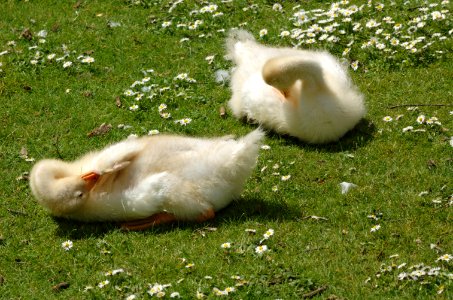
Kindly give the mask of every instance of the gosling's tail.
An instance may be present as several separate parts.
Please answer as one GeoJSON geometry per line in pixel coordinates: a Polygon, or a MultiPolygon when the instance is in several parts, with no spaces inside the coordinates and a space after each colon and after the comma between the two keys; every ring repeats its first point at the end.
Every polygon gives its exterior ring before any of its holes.
{"type": "Polygon", "coordinates": [[[231,156],[231,158],[228,164],[231,171],[232,169],[233,176],[243,177],[243,181],[251,172],[256,165],[258,155],[262,140],[265,135],[264,131],[260,127],[245,136],[237,140],[235,148],[231,156]]]}
{"type": "Polygon", "coordinates": [[[238,29],[234,29],[229,32],[226,42],[227,58],[237,63],[237,59],[242,59],[248,57],[249,52],[245,46],[247,44],[251,43],[255,44],[255,39],[252,34],[244,30],[238,29]]]}

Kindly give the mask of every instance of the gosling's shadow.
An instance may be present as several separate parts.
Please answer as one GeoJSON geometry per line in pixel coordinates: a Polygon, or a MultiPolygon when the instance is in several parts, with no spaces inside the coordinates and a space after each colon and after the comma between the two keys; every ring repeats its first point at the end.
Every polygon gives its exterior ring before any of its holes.
{"type": "Polygon", "coordinates": [[[118,230],[119,226],[117,224],[109,222],[91,222],[89,223],[76,221],[63,218],[53,217],[58,226],[56,230],[56,235],[60,237],[68,238],[72,240],[76,240],[88,238],[100,238],[104,236],[111,231],[118,230]]]}
{"type": "Polygon", "coordinates": [[[235,201],[230,205],[217,213],[217,216],[214,222],[220,225],[234,223],[243,223],[252,221],[255,222],[278,221],[291,220],[299,218],[301,214],[300,208],[298,208],[291,206],[286,203],[273,201],[267,201],[253,197],[245,197],[235,201]]]}
{"type": "MultiPolygon", "coordinates": [[[[298,219],[301,215],[300,210],[283,203],[277,203],[260,199],[246,197],[233,201],[230,205],[216,213],[216,215],[214,219],[202,223],[184,222],[178,222],[156,226],[140,232],[144,234],[162,234],[180,229],[189,229],[196,231],[208,227],[218,227],[249,222],[258,222],[292,220],[298,219]]],[[[107,222],[98,222],[88,223],[54,217],[54,221],[58,224],[56,235],[58,236],[75,240],[90,238],[102,238],[107,234],[114,231],[120,231],[127,235],[128,230],[122,230],[119,223],[107,222]]]]}
{"type": "Polygon", "coordinates": [[[309,144],[289,135],[282,135],[270,130],[267,131],[267,136],[272,139],[283,140],[282,144],[291,145],[296,145],[301,148],[314,151],[335,152],[353,151],[357,149],[365,146],[372,141],[376,131],[376,127],[373,122],[367,119],[362,119],[353,129],[348,132],[338,141],[325,144],[309,144]]]}

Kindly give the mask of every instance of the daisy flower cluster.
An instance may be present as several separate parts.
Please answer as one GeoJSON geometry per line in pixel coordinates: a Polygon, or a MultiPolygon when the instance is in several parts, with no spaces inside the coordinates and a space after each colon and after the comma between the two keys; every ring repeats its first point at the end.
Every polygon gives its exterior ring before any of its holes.
{"type": "Polygon", "coordinates": [[[381,220],[383,216],[383,214],[379,212],[374,212],[367,216],[367,217],[373,224],[369,231],[372,233],[374,233],[380,230],[381,228],[380,221],[378,220],[381,220]]]}
{"type": "MultiPolygon", "coordinates": [[[[210,31],[215,27],[220,27],[215,24],[222,24],[216,20],[221,20],[224,14],[220,9],[218,5],[213,3],[203,2],[201,6],[192,7],[188,7],[188,5],[182,1],[176,0],[172,4],[169,10],[170,15],[167,20],[163,20],[160,24],[160,30],[166,30],[177,31],[186,36],[179,41],[182,43],[190,40],[189,36],[202,38],[208,36],[203,32],[209,29],[210,31]]],[[[223,29],[218,29],[218,31],[223,32],[223,29]]]]}
{"type": "MultiPolygon", "coordinates": [[[[382,67],[392,68],[429,62],[444,56],[446,43],[451,42],[453,33],[448,20],[452,18],[449,9],[450,1],[424,1],[422,5],[420,1],[388,2],[368,1],[367,4],[356,5],[347,0],[343,0],[312,10],[304,10],[301,5],[294,6],[287,27],[278,33],[279,38],[287,39],[295,47],[307,48],[308,47],[325,48],[349,61],[351,69],[356,70],[362,66],[369,67],[376,64],[382,67]]],[[[259,35],[262,36],[264,32],[261,28],[259,35]]]]}
{"type": "MultiPolygon", "coordinates": [[[[152,284],[146,284],[142,287],[135,285],[131,285],[132,275],[121,268],[103,272],[103,278],[98,281],[95,285],[88,285],[84,288],[84,292],[92,294],[92,296],[110,295],[117,299],[121,294],[121,299],[140,299],[144,297],[159,298],[180,298],[183,296],[173,288],[183,281],[183,279],[176,280],[175,284],[169,283],[163,284],[156,282],[152,284]]],[[[202,280],[203,285],[193,292],[192,298],[201,299],[210,296],[224,296],[232,294],[239,288],[247,285],[250,283],[240,275],[233,275],[226,279],[222,279],[222,283],[228,282],[232,284],[222,289],[215,286],[212,276],[204,276],[202,280]]],[[[187,260],[183,258],[181,261],[184,269],[194,269],[195,263],[187,263],[187,260]]]]}
{"type": "Polygon", "coordinates": [[[393,117],[391,116],[386,116],[381,120],[385,123],[400,122],[405,122],[409,121],[408,127],[407,125],[400,129],[402,133],[407,133],[414,132],[412,133],[428,132],[442,132],[447,131],[443,126],[438,117],[434,116],[429,116],[423,113],[419,112],[419,108],[415,106],[407,107],[407,110],[410,116],[405,116],[403,113],[393,117]]]}
{"type": "MultiPolygon", "coordinates": [[[[123,91],[123,98],[127,104],[128,110],[133,112],[148,111],[155,112],[156,110],[162,119],[172,119],[172,114],[169,110],[169,106],[176,106],[182,101],[194,98],[194,93],[192,87],[197,81],[186,73],[177,74],[170,82],[156,74],[153,69],[142,70],[144,76],[142,79],[134,81],[127,89],[123,91]]],[[[182,126],[186,126],[192,122],[192,118],[184,117],[173,122],[182,126]]],[[[150,135],[159,133],[157,130],[149,133],[150,135]]]]}
{"type": "MultiPolygon", "coordinates": [[[[169,287],[171,287],[171,284],[162,284],[156,283],[152,285],[149,285],[149,289],[147,292],[150,296],[154,296],[157,298],[161,298],[165,297],[166,293],[166,289],[169,287]]],[[[173,295],[173,299],[174,298],[177,292],[174,292],[170,295],[173,295]]]]}
{"type": "Polygon", "coordinates": [[[89,285],[84,288],[84,291],[96,295],[103,295],[111,293],[115,293],[117,298],[119,293],[124,296],[124,299],[133,299],[142,298],[146,294],[154,298],[163,298],[167,296],[171,298],[180,298],[179,292],[169,291],[172,286],[171,284],[163,284],[157,283],[151,284],[147,284],[147,288],[143,289],[143,291],[137,291],[137,287],[131,288],[129,280],[132,275],[121,268],[104,272],[104,278],[94,286],[89,285]]]}
{"type": "MultiPolygon", "coordinates": [[[[258,242],[254,243],[253,247],[248,247],[250,246],[245,247],[242,245],[238,245],[232,242],[226,242],[221,244],[219,248],[223,249],[226,254],[246,254],[247,250],[244,249],[249,249],[253,248],[253,252],[258,256],[261,256],[271,250],[264,243],[271,238],[274,234],[274,229],[269,229],[263,234],[262,238],[258,242]]],[[[247,229],[244,231],[250,235],[255,235],[257,230],[253,229],[247,229]]]]}
{"type": "Polygon", "coordinates": [[[190,77],[189,77],[187,73],[182,73],[180,74],[179,74],[173,79],[178,80],[183,82],[196,83],[196,80],[190,77]]]}
{"type": "Polygon", "coordinates": [[[35,160],[35,158],[29,156],[28,151],[26,147],[22,147],[20,152],[19,154],[20,158],[26,161],[27,162],[34,162],[35,160]]]}
{"type": "MultiPolygon", "coordinates": [[[[97,284],[93,285],[88,285],[84,288],[84,292],[89,293],[93,295],[104,295],[107,293],[115,291],[121,293],[121,294],[128,293],[130,289],[128,285],[128,278],[130,278],[130,274],[122,268],[110,270],[102,273],[103,277],[97,284]]],[[[134,294],[127,295],[127,299],[135,299],[136,295],[134,294]]]]}
{"type": "Polygon", "coordinates": [[[96,60],[89,54],[84,54],[76,55],[77,51],[68,49],[70,48],[66,44],[60,45],[62,46],[54,50],[47,42],[48,35],[49,35],[47,30],[41,30],[34,34],[29,30],[24,30],[19,40],[14,40],[8,41],[0,52],[0,57],[9,58],[23,62],[21,65],[28,66],[41,67],[56,66],[65,69],[71,69],[85,65],[92,65],[96,60]],[[24,36],[27,31],[26,38],[24,36]]]}
{"type": "MultiPolygon", "coordinates": [[[[270,251],[269,247],[265,244],[264,243],[270,239],[274,234],[274,230],[273,229],[269,229],[263,234],[262,239],[261,239],[253,246],[254,250],[254,252],[257,256],[261,256],[270,251]]],[[[235,253],[240,254],[244,254],[245,252],[244,248],[242,246],[238,246],[235,248],[233,247],[234,243],[230,242],[226,242],[220,245],[220,247],[228,254],[235,253]]],[[[247,229],[244,231],[251,235],[255,235],[257,230],[253,229],[247,229]]],[[[245,248],[249,248],[251,247],[247,247],[245,248]]]]}
{"type": "Polygon", "coordinates": [[[212,289],[214,295],[219,296],[225,296],[230,294],[234,292],[235,292],[235,287],[228,287],[223,290],[217,289],[219,288],[214,287],[213,290],[212,289]]]}
{"type": "MultiPolygon", "coordinates": [[[[268,174],[270,173],[273,177],[278,178],[279,183],[280,182],[286,182],[291,181],[292,175],[288,173],[291,168],[295,163],[295,161],[291,161],[286,164],[284,164],[281,162],[274,162],[271,160],[267,160],[267,164],[260,169],[261,174],[268,174]]],[[[271,188],[273,192],[278,192],[280,184],[274,184],[271,188]]],[[[261,150],[268,151],[272,148],[268,145],[265,145],[261,146],[261,150]]]]}
{"type": "MultiPolygon", "coordinates": [[[[235,293],[238,289],[249,284],[248,280],[244,280],[242,276],[236,275],[231,275],[228,281],[232,282],[232,285],[228,286],[225,288],[221,289],[209,283],[213,280],[212,276],[204,276],[205,283],[205,287],[200,287],[194,295],[196,299],[210,298],[210,296],[221,297],[231,295],[235,293]],[[209,292],[203,292],[203,290],[207,290],[209,292]]],[[[222,282],[224,285],[226,280],[222,280],[222,282]]]]}
{"type": "MultiPolygon", "coordinates": [[[[229,241],[221,244],[220,247],[224,252],[226,254],[230,255],[234,254],[245,255],[253,253],[257,257],[261,257],[265,254],[270,251],[269,247],[265,244],[275,233],[273,229],[268,229],[263,233],[262,237],[258,242],[254,242],[250,245],[242,245],[229,241]]],[[[209,287],[197,291],[196,298],[198,299],[202,299],[210,295],[215,296],[226,296],[232,294],[236,292],[238,288],[245,286],[250,283],[241,276],[237,275],[230,276],[234,280],[234,284],[222,289],[221,289],[216,286],[212,287],[211,292],[205,292],[201,290],[209,290],[209,287]]],[[[245,232],[249,235],[254,236],[258,230],[254,229],[246,229],[245,232]]],[[[205,276],[204,279],[208,280],[212,280],[212,276],[205,276]]],[[[226,280],[222,280],[223,283],[226,280]]]]}
{"type": "MultiPolygon", "coordinates": [[[[233,294],[240,288],[250,283],[242,277],[236,274],[226,278],[221,278],[221,283],[228,286],[221,289],[216,286],[216,280],[211,276],[203,276],[200,280],[201,283],[196,290],[187,295],[181,295],[177,288],[182,288],[179,284],[184,281],[184,278],[179,279],[172,283],[163,284],[156,282],[152,284],[147,283],[138,285],[134,282],[132,274],[126,271],[122,268],[107,271],[102,273],[102,278],[94,285],[89,285],[84,288],[84,291],[89,293],[93,296],[105,297],[105,295],[109,295],[114,298],[118,298],[121,294],[121,299],[155,298],[184,298],[187,296],[191,298],[202,299],[211,296],[224,296],[233,294]]],[[[179,262],[180,267],[184,270],[183,274],[188,275],[195,267],[195,263],[188,263],[187,259],[181,258],[179,262]],[[185,272],[189,269],[189,273],[185,272]]]]}
{"type": "Polygon", "coordinates": [[[393,281],[398,285],[404,286],[408,284],[416,284],[426,288],[427,287],[434,287],[437,294],[442,294],[447,287],[451,286],[453,277],[452,268],[453,255],[449,254],[444,254],[440,256],[435,260],[436,266],[425,265],[424,263],[408,266],[407,262],[397,262],[400,255],[397,254],[390,256],[391,262],[387,264],[382,264],[379,271],[376,273],[375,278],[378,281],[388,280],[393,281]]]}
{"type": "Polygon", "coordinates": [[[418,194],[418,198],[419,197],[425,198],[423,206],[424,205],[431,205],[438,208],[444,207],[448,208],[453,206],[453,194],[444,193],[447,191],[447,185],[445,185],[440,188],[440,193],[436,193],[432,196],[431,193],[427,191],[423,191],[418,194]]]}

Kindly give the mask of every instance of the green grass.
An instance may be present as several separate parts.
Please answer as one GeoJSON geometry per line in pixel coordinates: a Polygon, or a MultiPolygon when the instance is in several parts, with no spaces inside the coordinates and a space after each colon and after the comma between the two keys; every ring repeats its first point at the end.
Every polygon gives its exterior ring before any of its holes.
{"type": "MultiPolygon", "coordinates": [[[[195,298],[198,290],[209,298],[216,298],[213,288],[223,289],[241,284],[229,297],[236,299],[299,299],[311,291],[328,287],[314,296],[319,299],[451,299],[453,261],[437,261],[442,254],[453,254],[452,185],[452,103],[453,69],[451,12],[444,12],[445,20],[429,20],[406,40],[424,36],[413,53],[401,46],[396,52],[370,47],[361,48],[380,28],[391,33],[393,25],[381,21],[387,15],[409,30],[409,21],[422,14],[420,8],[429,7],[427,14],[452,8],[451,4],[438,1],[386,4],[382,12],[365,1],[355,1],[363,10],[352,16],[353,22],[361,22],[364,31],[356,32],[336,19],[344,33],[337,42],[327,41],[300,45],[304,48],[325,48],[340,58],[347,47],[351,49],[344,57],[348,64],[359,60],[359,68],[350,74],[365,95],[368,112],[364,121],[337,143],[321,146],[308,145],[270,132],[264,141],[271,149],[261,151],[258,164],[241,198],[219,213],[214,221],[202,224],[177,224],[139,232],[122,232],[113,224],[85,224],[52,218],[32,197],[27,181],[16,179],[33,166],[20,155],[22,147],[36,160],[53,157],[71,160],[90,150],[99,148],[133,134],[144,135],[150,130],[195,136],[243,135],[256,127],[236,120],[229,114],[225,119],[219,116],[219,108],[226,105],[230,95],[228,86],[214,82],[214,71],[232,66],[224,58],[224,39],[229,28],[242,26],[259,38],[260,30],[266,28],[269,33],[261,39],[267,44],[289,46],[301,40],[279,37],[280,31],[296,29],[291,19],[298,1],[282,1],[283,12],[273,11],[273,1],[213,1],[224,15],[216,17],[209,13],[190,15],[209,3],[186,0],[169,13],[171,3],[167,1],[84,1],[76,2],[41,0],[37,1],[3,1],[0,5],[0,52],[9,51],[0,56],[0,112],[2,121],[0,140],[0,299],[123,299],[133,294],[140,298],[152,298],[147,292],[154,283],[172,284],[165,289],[167,299],[175,291],[185,299],[195,298]],[[149,76],[157,95],[151,100],[143,98],[137,111],[128,110],[137,101],[123,93],[149,69],[155,70],[149,76]],[[418,280],[398,280],[398,274],[416,271],[412,266],[420,264],[440,268],[439,274],[426,275],[418,280]],[[265,243],[271,251],[259,257],[254,250],[270,227],[276,231],[265,243]],[[106,134],[89,138],[86,134],[103,123],[112,124],[112,130],[106,134]],[[436,116],[442,125],[417,124],[416,119],[423,114],[428,118],[436,116]],[[205,21],[196,31],[177,27],[178,22],[189,24],[196,20],[205,21]],[[62,44],[70,50],[66,59],[74,64],[65,70],[62,62],[55,59],[63,55],[62,44]],[[353,182],[358,187],[341,195],[339,182],[353,182]],[[173,77],[186,72],[196,83],[176,82],[173,77]],[[164,102],[172,119],[163,119],[156,109],[164,102]],[[89,55],[96,60],[91,64],[83,64],[76,59],[80,55],[89,55]],[[365,25],[370,18],[382,22],[379,28],[367,29],[365,25]],[[30,41],[20,36],[26,27],[34,34],[30,41]],[[183,127],[173,121],[191,117],[191,124],[183,127]],[[48,31],[45,43],[39,43],[39,30],[48,31]],[[61,245],[66,240],[73,241],[73,247],[66,252],[61,245]],[[126,272],[111,276],[104,273],[121,268],[126,272]],[[52,287],[63,282],[70,286],[54,291],[52,287]],[[401,131],[408,125],[425,132],[401,131]],[[36,65],[30,63],[37,51],[41,52],[36,65]],[[108,21],[120,22],[119,27],[108,27],[108,21]],[[232,242],[230,250],[219,247],[226,242],[232,242]],[[96,286],[107,279],[111,282],[103,288],[96,286]],[[118,129],[119,124],[132,125],[131,129],[118,129]],[[53,52],[57,55],[50,63],[46,57],[53,52]],[[413,112],[401,105],[419,106],[413,112]],[[171,27],[161,27],[164,21],[172,21],[171,27]],[[384,116],[392,116],[393,122],[383,122],[384,116]],[[292,175],[288,181],[281,181],[282,175],[292,175]],[[211,65],[204,58],[215,55],[211,65]],[[381,227],[375,232],[369,232],[378,223],[381,227]],[[116,107],[117,96],[123,105],[116,107]],[[257,230],[254,236],[245,229],[257,230]],[[158,92],[168,85],[169,91],[158,92]]],[[[330,7],[323,1],[304,1],[304,10],[330,7]]],[[[377,34],[389,50],[389,41],[377,34]]],[[[396,35],[403,44],[405,34],[396,35]]]]}

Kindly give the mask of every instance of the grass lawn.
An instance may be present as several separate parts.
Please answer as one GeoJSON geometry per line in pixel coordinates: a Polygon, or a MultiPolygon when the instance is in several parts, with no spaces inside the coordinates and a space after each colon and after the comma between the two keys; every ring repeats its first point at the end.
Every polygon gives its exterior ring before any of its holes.
{"type": "Polygon", "coordinates": [[[453,70],[452,7],[450,1],[344,1],[332,4],[322,1],[252,1],[129,1],[125,0],[95,1],[5,0],[0,3],[0,177],[0,299],[136,299],[180,297],[184,299],[228,297],[235,299],[451,299],[453,295],[453,70]],[[359,125],[338,142],[322,146],[306,144],[268,131],[256,169],[248,180],[242,196],[218,214],[215,220],[201,224],[174,224],[140,232],[123,232],[114,224],[87,224],[53,218],[33,199],[26,176],[35,161],[50,157],[72,160],[85,153],[123,139],[130,135],[169,133],[196,136],[244,135],[257,127],[234,119],[226,106],[231,93],[227,82],[215,81],[215,71],[231,69],[231,63],[225,59],[224,41],[229,28],[245,28],[264,44],[312,49],[326,49],[349,65],[351,76],[366,97],[367,116],[359,125]],[[344,181],[356,186],[343,194],[339,185],[344,181]],[[103,133],[94,130],[103,124],[112,126],[103,133]],[[222,107],[226,108],[226,118],[219,115],[222,107]]]}

